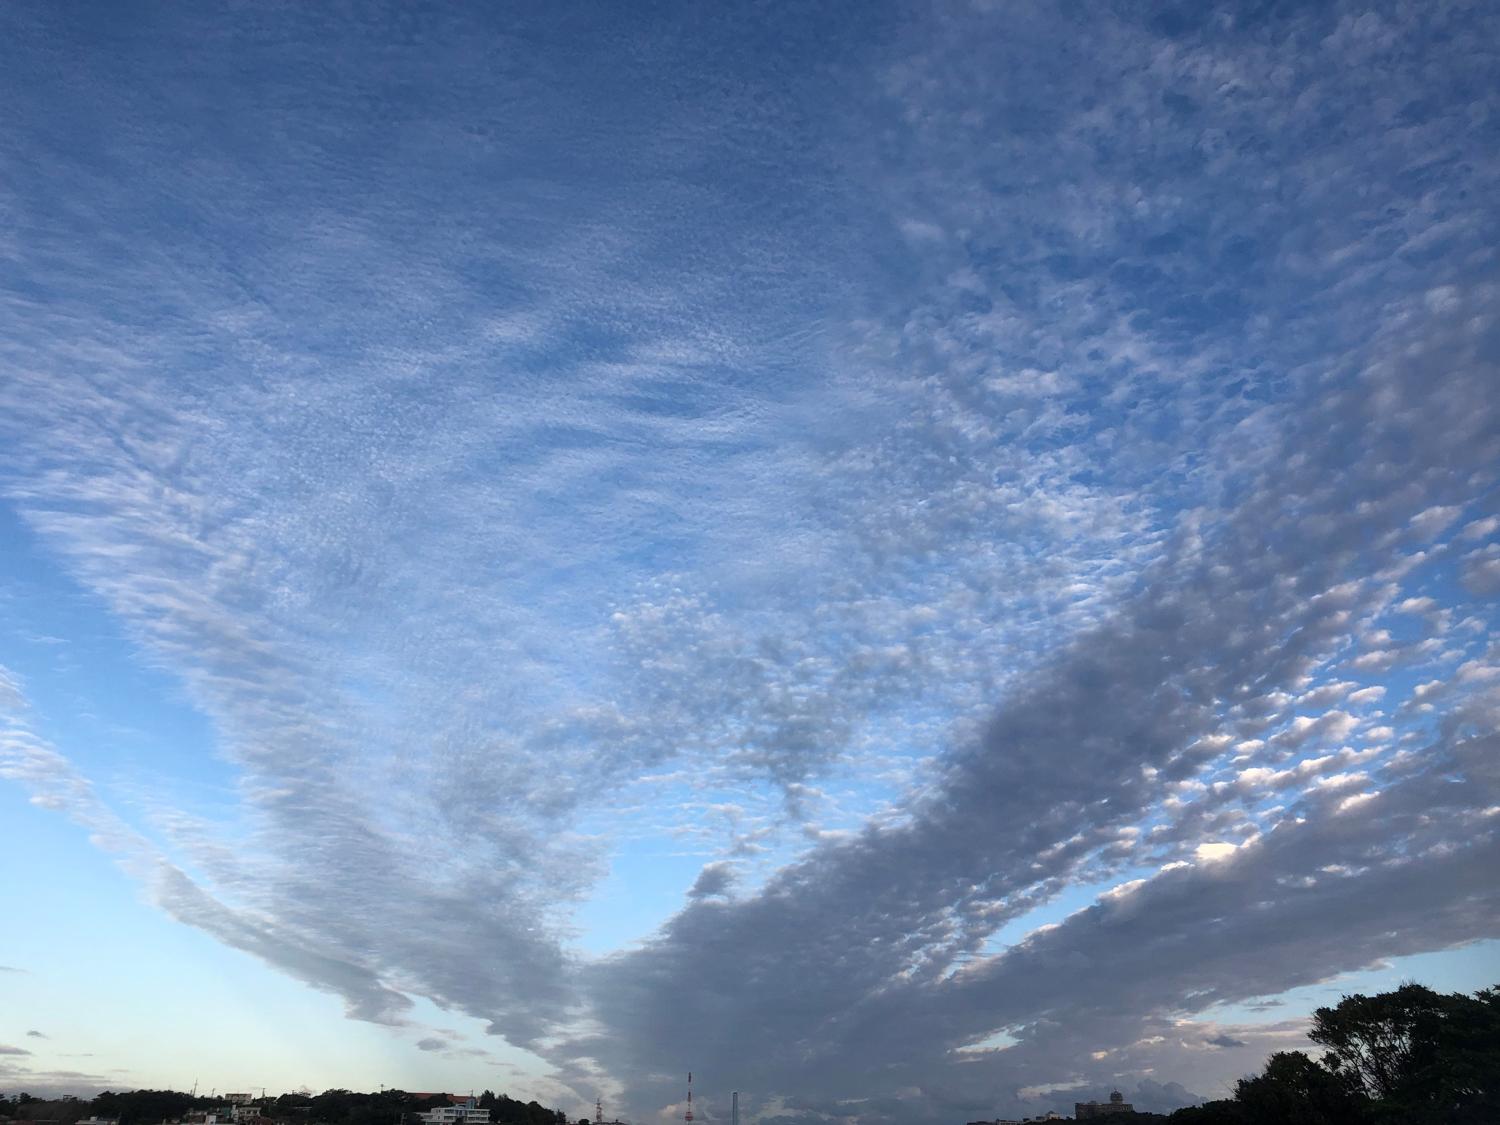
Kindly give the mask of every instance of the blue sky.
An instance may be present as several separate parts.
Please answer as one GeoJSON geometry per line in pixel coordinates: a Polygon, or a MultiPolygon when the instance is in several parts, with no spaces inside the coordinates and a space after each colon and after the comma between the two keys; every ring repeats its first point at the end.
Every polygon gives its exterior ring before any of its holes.
{"type": "Polygon", "coordinates": [[[1124,1090],[1146,1109],[1213,1094],[1300,1038],[1312,1006],[1410,975],[1456,990],[1500,981],[1496,608],[1500,587],[1496,13],[1486,4],[1156,6],[953,3],[368,5],[347,13],[273,4],[52,6],[19,2],[0,15],[0,873],[24,920],[0,939],[0,1089],[87,1090],[129,1086],[498,1088],[581,1112],[597,1097],[633,1121],[672,1120],[689,1068],[713,1117],[737,1088],[756,1120],[964,1121],[1124,1090]]]}

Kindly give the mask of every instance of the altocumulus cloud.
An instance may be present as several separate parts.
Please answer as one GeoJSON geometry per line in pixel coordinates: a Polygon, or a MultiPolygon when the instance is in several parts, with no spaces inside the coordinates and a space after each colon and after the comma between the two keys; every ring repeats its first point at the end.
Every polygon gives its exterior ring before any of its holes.
{"type": "MultiPolygon", "coordinates": [[[[0,671],[0,771],[90,830],[173,916],[345,1000],[352,1016],[400,1025],[423,995],[538,1053],[580,1098],[608,1088],[634,1113],[673,1102],[677,1058],[754,1090],[786,1117],[974,1116],[1047,1088],[1096,1093],[1128,1077],[1154,1105],[1206,1088],[1298,1038],[1300,1025],[1223,1026],[1204,1014],[1389,958],[1496,936],[1498,654],[1494,648],[1498,353],[1494,6],[1157,13],[1022,4],[920,12],[884,5],[856,29],[840,13],[731,11],[719,26],[643,26],[616,12],[574,29],[566,52],[534,49],[536,27],[434,17],[397,56],[377,49],[391,26],[323,27],[317,14],[164,13],[150,38],[111,45],[138,66],[75,68],[77,90],[22,57],[6,82],[27,161],[1,191],[20,232],[6,248],[32,285],[2,307],[3,490],[44,545],[214,721],[239,806],[215,828],[185,791],[143,806],[102,790],[38,732],[21,677],[0,671]],[[621,841],[642,836],[683,840],[703,861],[677,912],[630,949],[587,955],[569,927],[621,841]],[[1011,929],[1071,888],[1101,886],[1093,904],[1017,935],[1011,929]],[[215,88],[238,128],[203,132],[184,89],[215,88]],[[332,37],[349,72],[310,74],[290,44],[332,37]],[[377,65],[412,94],[384,101],[361,85],[377,65]],[[206,198],[213,216],[188,224],[159,201],[206,198]],[[224,77],[260,61],[254,90],[224,77]]],[[[12,44],[67,41],[56,14],[19,4],[4,14],[12,44]]]]}

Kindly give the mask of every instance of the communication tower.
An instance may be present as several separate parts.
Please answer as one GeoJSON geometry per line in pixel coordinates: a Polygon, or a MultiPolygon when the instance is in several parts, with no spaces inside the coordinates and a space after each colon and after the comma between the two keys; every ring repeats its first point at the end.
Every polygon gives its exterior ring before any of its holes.
{"type": "Polygon", "coordinates": [[[694,1120],[694,1116],[692,1106],[692,1075],[689,1071],[687,1082],[687,1098],[686,1109],[683,1120],[690,1125],[694,1120]]]}

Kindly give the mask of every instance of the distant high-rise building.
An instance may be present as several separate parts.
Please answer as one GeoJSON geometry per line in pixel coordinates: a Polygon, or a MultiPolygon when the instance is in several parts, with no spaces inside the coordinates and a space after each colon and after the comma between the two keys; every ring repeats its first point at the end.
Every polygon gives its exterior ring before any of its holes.
{"type": "Polygon", "coordinates": [[[1108,1102],[1095,1102],[1075,1103],[1075,1120],[1081,1120],[1109,1116],[1114,1114],[1134,1112],[1132,1104],[1124,1101],[1123,1096],[1119,1091],[1113,1091],[1108,1102]]]}

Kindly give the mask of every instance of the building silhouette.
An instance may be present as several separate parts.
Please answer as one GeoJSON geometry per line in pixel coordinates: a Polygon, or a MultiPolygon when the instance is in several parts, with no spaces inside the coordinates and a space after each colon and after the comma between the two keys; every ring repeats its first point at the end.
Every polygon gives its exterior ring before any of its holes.
{"type": "Polygon", "coordinates": [[[1108,1103],[1092,1101],[1075,1103],[1075,1121],[1108,1116],[1115,1114],[1134,1112],[1132,1104],[1124,1101],[1123,1096],[1118,1090],[1111,1093],[1108,1103]]]}

